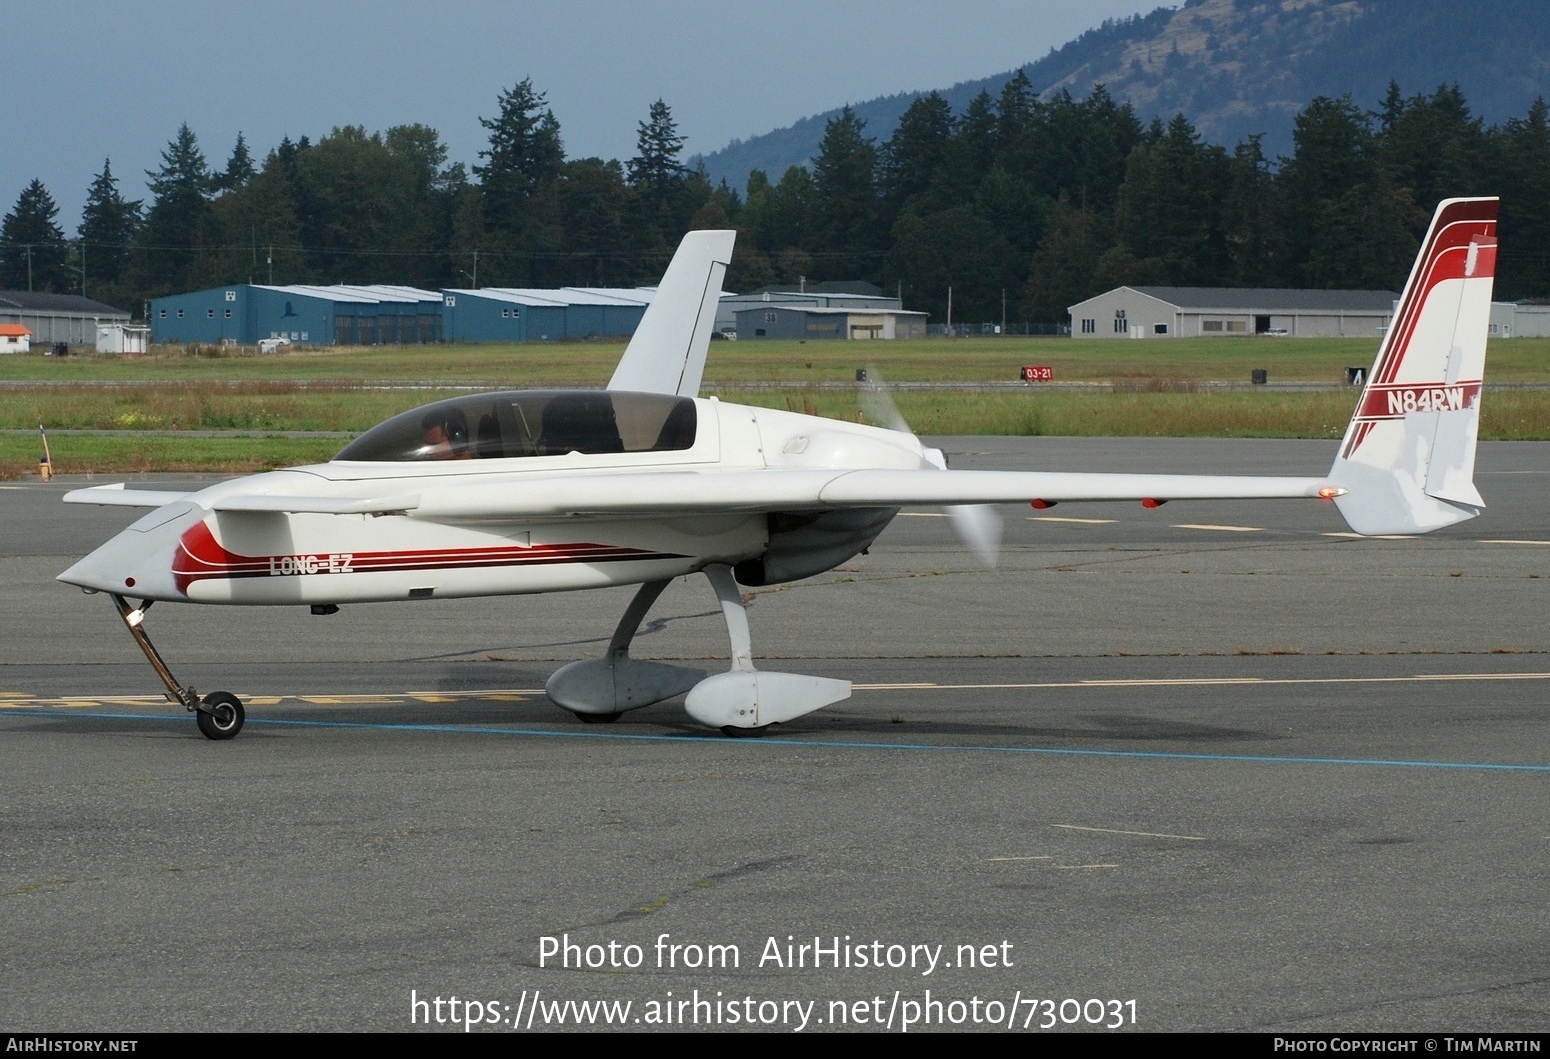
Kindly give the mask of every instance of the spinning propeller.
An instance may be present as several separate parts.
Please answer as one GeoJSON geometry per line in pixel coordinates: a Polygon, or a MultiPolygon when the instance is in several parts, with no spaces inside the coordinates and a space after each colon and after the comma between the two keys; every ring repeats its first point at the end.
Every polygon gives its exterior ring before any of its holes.
{"type": "MultiPolygon", "coordinates": [[[[995,568],[1003,527],[1001,516],[988,504],[950,506],[946,508],[955,532],[963,543],[970,548],[987,568],[995,568]]],[[[913,432],[898,409],[886,385],[873,369],[868,369],[866,375],[867,382],[860,391],[859,400],[863,413],[875,425],[914,436],[913,432]]],[[[947,470],[946,456],[940,449],[924,447],[922,465],[947,470]]]]}

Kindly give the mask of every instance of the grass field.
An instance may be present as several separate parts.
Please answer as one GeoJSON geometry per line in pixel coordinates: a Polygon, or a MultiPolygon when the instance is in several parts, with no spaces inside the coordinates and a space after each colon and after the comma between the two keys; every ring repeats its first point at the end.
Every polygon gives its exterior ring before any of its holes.
{"type": "MultiPolygon", "coordinates": [[[[1376,352],[1377,337],[1328,339],[1248,338],[1175,339],[1166,341],[1092,340],[984,336],[970,338],[868,343],[845,342],[749,341],[712,343],[705,375],[708,384],[726,387],[753,382],[800,384],[854,381],[856,368],[873,367],[891,381],[952,382],[1014,381],[1022,364],[1053,366],[1057,383],[1158,378],[1247,382],[1253,369],[1266,369],[1272,381],[1339,381],[1346,366],[1369,366],[1376,352]]],[[[345,348],[260,356],[249,349],[230,355],[204,355],[175,346],[144,357],[104,358],[89,356],[60,359],[35,355],[0,357],[0,381],[65,382],[329,381],[338,383],[439,382],[513,388],[568,384],[602,386],[624,349],[624,342],[345,348]]],[[[1510,339],[1490,343],[1489,378],[1496,382],[1550,381],[1550,339],[1510,339]]]]}
{"type": "MultiPolygon", "coordinates": [[[[894,383],[1007,383],[1027,364],[1052,367],[1056,383],[1009,389],[895,392],[902,414],[919,433],[1118,436],[1339,437],[1355,401],[1352,391],[1204,390],[1203,382],[1247,382],[1253,369],[1264,369],[1272,382],[1340,383],[1347,367],[1371,363],[1375,339],[1187,339],[1151,342],[985,337],[877,343],[750,341],[712,344],[704,390],[728,400],[850,419],[862,417],[853,384],[859,367],[894,383]],[[1068,382],[1099,389],[1068,390],[1068,382]]],[[[623,348],[623,343],[399,347],[294,352],[276,356],[172,348],[134,358],[0,356],[0,429],[34,431],[40,419],[50,431],[56,470],[112,473],[160,470],[244,471],[323,460],[343,445],[338,438],[283,438],[278,431],[361,431],[391,414],[465,387],[519,388],[605,384],[623,348]],[[249,437],[177,436],[191,430],[244,431],[249,437]],[[67,430],[143,432],[142,436],[60,434],[67,430]]],[[[1550,389],[1493,392],[1483,404],[1482,437],[1520,440],[1550,438],[1550,389]]],[[[1550,383],[1550,340],[1513,339],[1490,344],[1490,382],[1550,383]]],[[[34,435],[0,435],[0,477],[35,473],[42,446],[34,435]]]]}

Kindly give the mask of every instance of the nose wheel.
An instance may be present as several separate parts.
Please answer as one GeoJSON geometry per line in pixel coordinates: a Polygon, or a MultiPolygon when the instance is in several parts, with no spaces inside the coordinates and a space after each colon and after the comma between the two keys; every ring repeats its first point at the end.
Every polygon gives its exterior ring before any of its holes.
{"type": "Polygon", "coordinates": [[[213,740],[226,740],[234,738],[241,730],[245,721],[245,712],[241,701],[234,695],[224,692],[216,692],[205,696],[196,711],[196,722],[200,732],[207,738],[213,740]]]}
{"type": "Polygon", "coordinates": [[[173,675],[143,628],[145,613],[154,601],[144,601],[136,609],[122,596],[113,593],[111,597],[123,622],[164,684],[168,699],[194,713],[199,731],[208,739],[222,741],[234,738],[241,730],[245,722],[245,711],[240,699],[229,692],[215,692],[201,698],[192,686],[181,685],[173,675]]]}

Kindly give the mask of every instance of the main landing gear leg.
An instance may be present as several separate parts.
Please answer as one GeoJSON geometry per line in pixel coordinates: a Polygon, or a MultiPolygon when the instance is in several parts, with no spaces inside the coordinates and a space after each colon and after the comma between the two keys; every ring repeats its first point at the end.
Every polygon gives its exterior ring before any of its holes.
{"type": "Polygon", "coordinates": [[[631,659],[628,652],[633,639],[650,608],[671,581],[660,580],[642,584],[617,626],[604,657],[572,663],[555,672],[546,683],[546,692],[553,701],[575,713],[578,718],[587,723],[607,723],[617,720],[624,711],[642,707],[683,694],[706,677],[704,670],[631,659]]]}
{"type": "Polygon", "coordinates": [[[169,700],[196,714],[196,722],[201,733],[211,740],[225,740],[233,738],[240,732],[245,720],[245,712],[241,700],[228,692],[215,692],[201,699],[194,687],[179,685],[142,626],[144,617],[154,601],[143,601],[139,608],[133,608],[123,596],[112,593],[111,597],[123,622],[166,687],[169,700]]]}
{"type": "Polygon", "coordinates": [[[713,564],[703,570],[719,598],[731,646],[731,671],[702,680],[688,694],[685,705],[691,716],[732,736],[757,735],[773,723],[789,720],[849,697],[851,682],[796,674],[759,671],[753,665],[749,624],[741,593],[729,565],[713,564]]]}

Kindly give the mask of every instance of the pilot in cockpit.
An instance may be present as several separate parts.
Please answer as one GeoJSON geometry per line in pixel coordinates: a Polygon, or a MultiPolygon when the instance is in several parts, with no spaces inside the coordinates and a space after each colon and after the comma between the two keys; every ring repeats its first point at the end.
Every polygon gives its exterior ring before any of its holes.
{"type": "Polygon", "coordinates": [[[434,460],[464,460],[473,458],[467,442],[469,438],[466,420],[460,410],[440,408],[426,414],[421,422],[423,444],[416,455],[419,459],[434,460]]]}

